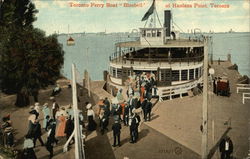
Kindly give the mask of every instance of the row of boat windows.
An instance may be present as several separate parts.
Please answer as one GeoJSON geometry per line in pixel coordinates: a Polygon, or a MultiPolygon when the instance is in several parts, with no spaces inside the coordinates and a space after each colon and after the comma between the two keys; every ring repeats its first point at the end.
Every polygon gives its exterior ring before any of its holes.
{"type": "Polygon", "coordinates": [[[162,70],[158,73],[160,73],[159,80],[160,81],[184,81],[196,79],[200,78],[203,72],[202,73],[202,68],[198,68],[194,69],[178,70],[162,71],[162,70]]]}
{"type": "Polygon", "coordinates": [[[144,30],[142,32],[142,37],[161,37],[161,31],[159,30],[152,30],[148,31],[144,30]]]}
{"type": "MultiPolygon", "coordinates": [[[[195,79],[200,78],[203,72],[201,71],[203,71],[202,67],[193,69],[177,70],[173,70],[169,69],[161,70],[159,72],[159,80],[162,81],[182,81],[191,80],[195,79]]],[[[110,68],[110,75],[113,77],[117,78],[121,78],[125,76],[130,76],[132,75],[132,71],[130,70],[123,71],[127,73],[123,75],[122,73],[122,69],[111,67],[110,68]]],[[[156,74],[158,73],[156,72],[155,72],[156,74]]]]}

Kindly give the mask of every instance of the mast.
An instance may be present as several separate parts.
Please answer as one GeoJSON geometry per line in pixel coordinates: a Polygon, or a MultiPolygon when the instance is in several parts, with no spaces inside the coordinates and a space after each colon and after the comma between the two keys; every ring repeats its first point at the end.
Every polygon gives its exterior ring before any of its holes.
{"type": "Polygon", "coordinates": [[[69,23],[68,25],[68,38],[69,36],[69,23]]]}

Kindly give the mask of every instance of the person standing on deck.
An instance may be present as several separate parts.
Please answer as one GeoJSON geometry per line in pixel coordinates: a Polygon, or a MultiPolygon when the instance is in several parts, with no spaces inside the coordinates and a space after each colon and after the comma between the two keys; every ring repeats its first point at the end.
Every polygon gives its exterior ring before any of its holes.
{"type": "Polygon", "coordinates": [[[146,105],[148,101],[147,102],[147,98],[145,98],[142,102],[141,107],[143,111],[143,118],[145,122],[146,120],[146,105]]]}
{"type": "Polygon", "coordinates": [[[38,138],[39,142],[40,140],[41,146],[44,146],[44,143],[41,137],[42,136],[41,127],[40,123],[38,122],[39,121],[35,122],[35,125],[34,130],[35,128],[34,133],[34,137],[33,141],[34,143],[34,147],[36,147],[36,142],[38,138]]]}
{"type": "Polygon", "coordinates": [[[59,111],[59,106],[54,97],[49,98],[53,101],[52,107],[52,111],[53,119],[57,119],[56,118],[55,116],[57,111],[59,111]]]}
{"type": "Polygon", "coordinates": [[[115,147],[118,145],[120,147],[121,146],[120,141],[121,125],[119,121],[119,117],[117,116],[116,115],[115,122],[112,127],[113,133],[114,142],[112,146],[115,147]],[[117,140],[117,145],[116,143],[117,140]]]}
{"type": "Polygon", "coordinates": [[[143,119],[146,121],[150,121],[151,120],[151,116],[152,104],[149,98],[145,106],[146,117],[143,119]]]}
{"type": "Polygon", "coordinates": [[[51,114],[50,115],[50,110],[48,106],[48,103],[46,103],[43,105],[43,109],[42,110],[44,119],[43,122],[43,128],[46,129],[47,125],[49,119],[51,114]]]}
{"type": "Polygon", "coordinates": [[[96,130],[96,126],[97,126],[96,122],[94,121],[95,117],[95,114],[93,110],[92,111],[92,106],[89,102],[86,107],[87,108],[87,112],[88,124],[88,129],[89,131],[93,131],[96,130]]]}
{"type": "MultiPolygon", "coordinates": [[[[66,136],[67,141],[73,132],[74,130],[74,122],[71,117],[72,116],[69,116],[66,122],[65,132],[66,136]]],[[[74,139],[73,137],[72,139],[74,139]]]]}
{"type": "Polygon", "coordinates": [[[56,143],[57,145],[58,140],[55,139],[55,129],[54,131],[55,123],[53,127],[53,119],[50,119],[49,124],[49,129],[47,133],[47,140],[45,145],[47,150],[49,151],[50,155],[49,159],[51,159],[53,156],[53,143],[56,143]]]}
{"type": "Polygon", "coordinates": [[[37,158],[33,149],[34,148],[34,144],[32,138],[28,133],[25,137],[23,149],[23,158],[26,159],[37,159],[37,158]]]}
{"type": "Polygon", "coordinates": [[[124,126],[128,126],[129,122],[129,105],[127,104],[125,104],[124,113],[124,119],[123,117],[124,126]]]}
{"type": "Polygon", "coordinates": [[[119,103],[125,100],[124,99],[124,98],[122,94],[122,90],[121,88],[118,92],[116,97],[119,103]]]}
{"type": "Polygon", "coordinates": [[[130,119],[129,123],[130,129],[130,143],[136,143],[136,138],[137,140],[136,135],[136,130],[137,128],[135,116],[132,116],[130,119]]]}
{"type": "Polygon", "coordinates": [[[105,97],[104,102],[103,102],[107,109],[107,112],[108,110],[110,115],[110,103],[107,97],[105,97]]]}
{"type": "Polygon", "coordinates": [[[231,155],[233,151],[233,144],[231,139],[229,138],[231,137],[226,136],[220,143],[219,150],[220,148],[221,155],[221,159],[231,159],[231,155]]]}
{"type": "Polygon", "coordinates": [[[50,140],[50,141],[53,145],[54,143],[57,144],[58,142],[59,141],[55,138],[56,130],[56,123],[55,119],[50,119],[48,125],[48,136],[50,140]]]}
{"type": "Polygon", "coordinates": [[[57,137],[63,137],[67,135],[63,132],[65,132],[66,122],[66,115],[65,117],[62,113],[61,116],[58,117],[58,120],[59,122],[56,134],[57,137]]]}
{"type": "Polygon", "coordinates": [[[35,123],[36,125],[38,115],[36,111],[36,109],[35,111],[31,105],[31,109],[33,109],[28,113],[30,114],[28,118],[28,133],[26,133],[32,137],[34,137],[35,129],[35,125],[36,127],[35,123]]]}
{"type": "Polygon", "coordinates": [[[74,118],[74,112],[72,108],[71,103],[66,111],[67,115],[72,119],[74,118]]]}
{"type": "Polygon", "coordinates": [[[37,102],[36,102],[34,107],[34,111],[35,109],[38,114],[39,117],[40,111],[40,104],[37,102]]]}

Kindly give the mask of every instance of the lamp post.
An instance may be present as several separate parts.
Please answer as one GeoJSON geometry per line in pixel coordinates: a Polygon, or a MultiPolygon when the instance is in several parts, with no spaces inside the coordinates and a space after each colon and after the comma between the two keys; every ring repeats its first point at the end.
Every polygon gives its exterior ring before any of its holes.
{"type": "Polygon", "coordinates": [[[203,84],[203,97],[202,114],[202,125],[203,129],[202,134],[202,146],[201,144],[202,159],[207,159],[208,149],[208,141],[207,143],[208,135],[208,39],[206,36],[205,40],[204,53],[204,68],[203,79],[204,77],[203,84]]]}

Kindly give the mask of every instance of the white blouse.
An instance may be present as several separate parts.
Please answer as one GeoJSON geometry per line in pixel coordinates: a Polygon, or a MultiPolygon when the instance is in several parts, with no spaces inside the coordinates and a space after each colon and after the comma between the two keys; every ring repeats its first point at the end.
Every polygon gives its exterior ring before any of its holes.
{"type": "Polygon", "coordinates": [[[87,116],[93,116],[93,120],[95,118],[95,114],[93,110],[92,109],[88,109],[90,110],[87,110],[87,116]]]}

